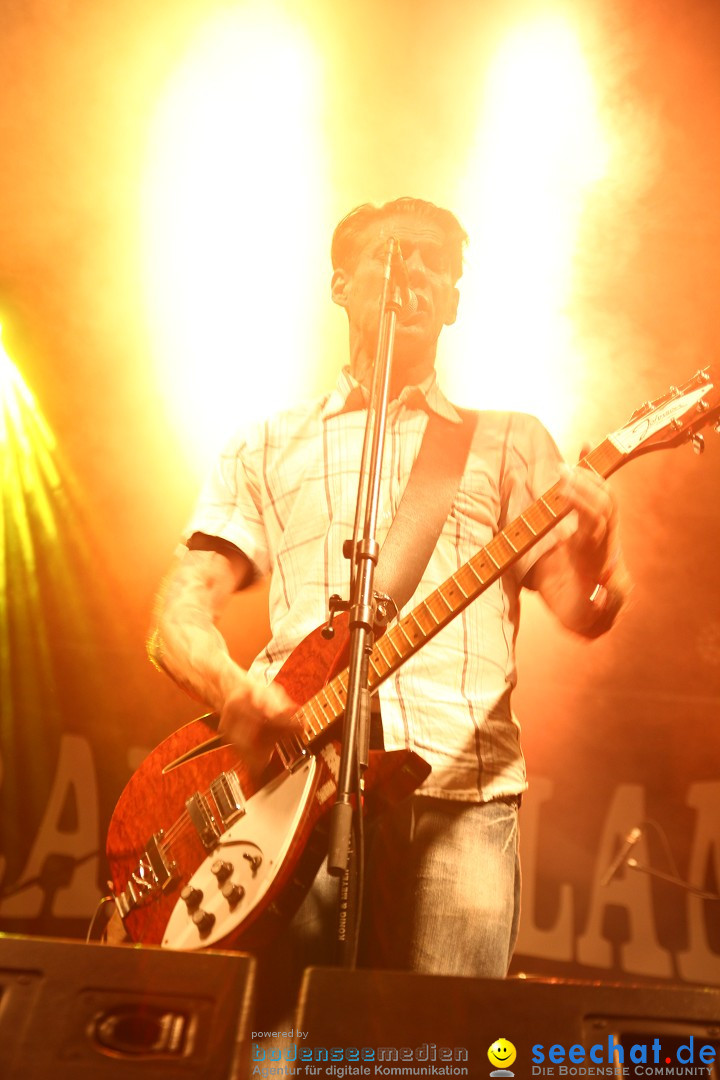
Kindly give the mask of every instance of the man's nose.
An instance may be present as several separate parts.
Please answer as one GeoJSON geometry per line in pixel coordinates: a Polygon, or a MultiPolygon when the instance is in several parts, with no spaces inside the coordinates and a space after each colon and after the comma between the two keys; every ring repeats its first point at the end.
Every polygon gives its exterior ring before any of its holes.
{"type": "Polygon", "coordinates": [[[418,249],[413,249],[405,259],[406,264],[409,276],[415,275],[424,276],[426,272],[426,268],[423,260],[422,255],[418,249]]]}

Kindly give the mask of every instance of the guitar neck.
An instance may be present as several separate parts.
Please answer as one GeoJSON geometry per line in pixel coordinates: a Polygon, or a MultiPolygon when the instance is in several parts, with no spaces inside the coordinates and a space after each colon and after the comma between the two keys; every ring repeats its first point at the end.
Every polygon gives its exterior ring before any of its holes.
{"type": "MultiPolygon", "coordinates": [[[[562,493],[563,482],[559,481],[500,532],[455,573],[410,612],[390,627],[374,646],[370,659],[370,689],[374,690],[409,658],[509,569],[561,520],[569,513],[570,505],[562,493]]],[[[605,478],[621,465],[624,455],[607,439],[581,461],[582,466],[605,478]]]]}
{"type": "MultiPolygon", "coordinates": [[[[558,481],[439,587],[401,619],[390,626],[384,635],[376,641],[369,658],[369,690],[373,692],[444,627],[519,560],[569,512],[570,506],[562,491],[562,481],[558,481]]],[[[348,673],[346,669],[329,682],[297,712],[305,734],[277,745],[278,754],[286,767],[291,767],[306,751],[344,712],[347,699],[348,673]]],[[[581,461],[581,465],[605,479],[619,468],[626,456],[608,437],[581,461]]]]}

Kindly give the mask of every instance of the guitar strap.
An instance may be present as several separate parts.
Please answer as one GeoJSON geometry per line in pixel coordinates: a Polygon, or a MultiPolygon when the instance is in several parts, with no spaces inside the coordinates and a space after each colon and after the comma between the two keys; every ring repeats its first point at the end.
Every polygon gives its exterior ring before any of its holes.
{"type": "MultiPolygon", "coordinates": [[[[374,579],[375,592],[390,596],[397,612],[405,605],[414,593],[432,554],[449,513],[465,467],[478,417],[477,411],[463,410],[455,407],[463,422],[459,425],[431,411],[419,451],[394,518],[380,552],[374,579]]],[[[390,618],[396,613],[390,610],[390,618]]]]}

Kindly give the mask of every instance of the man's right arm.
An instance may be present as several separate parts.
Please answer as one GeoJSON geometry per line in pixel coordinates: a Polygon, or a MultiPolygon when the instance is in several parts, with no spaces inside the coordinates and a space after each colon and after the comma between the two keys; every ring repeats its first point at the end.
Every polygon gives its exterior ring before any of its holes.
{"type": "Polygon", "coordinates": [[[251,764],[261,767],[276,741],[289,731],[291,717],[297,706],[279,686],[267,686],[253,678],[231,658],[225,641],[216,624],[234,593],[252,580],[253,572],[251,561],[241,551],[224,553],[202,550],[188,550],[166,578],[156,603],[156,624],[149,639],[148,650],[151,660],[188,693],[220,714],[219,730],[235,743],[251,764]]]}

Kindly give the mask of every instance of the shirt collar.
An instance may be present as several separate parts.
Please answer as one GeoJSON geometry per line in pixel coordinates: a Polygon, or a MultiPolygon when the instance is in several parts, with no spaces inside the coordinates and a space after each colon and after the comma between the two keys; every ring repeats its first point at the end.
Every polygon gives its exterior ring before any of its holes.
{"type": "MultiPolygon", "coordinates": [[[[396,400],[400,404],[410,408],[422,409],[433,412],[454,423],[461,424],[461,418],[456,410],[439,388],[434,370],[419,384],[404,387],[396,400]]],[[[324,421],[343,413],[365,408],[369,398],[369,392],[359,384],[346,365],[341,371],[334,389],[325,402],[321,411],[321,416],[324,421]]]]}

